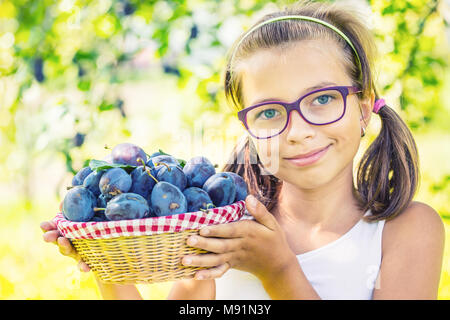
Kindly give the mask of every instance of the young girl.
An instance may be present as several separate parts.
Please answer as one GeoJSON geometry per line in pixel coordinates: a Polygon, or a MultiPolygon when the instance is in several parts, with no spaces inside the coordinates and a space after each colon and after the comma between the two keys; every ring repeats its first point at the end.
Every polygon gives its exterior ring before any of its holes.
{"type": "MultiPolygon", "coordinates": [[[[250,193],[245,202],[251,218],[228,224],[211,226],[201,229],[198,236],[190,236],[187,244],[208,250],[210,254],[187,256],[181,261],[186,265],[209,267],[196,273],[195,279],[175,282],[168,299],[435,299],[437,295],[444,247],[444,227],[439,215],[428,205],[412,201],[418,182],[418,160],[416,146],[410,131],[395,111],[378,96],[373,78],[374,40],[369,30],[351,9],[344,8],[338,3],[302,3],[264,17],[238,39],[230,52],[225,75],[225,95],[239,109],[238,118],[249,133],[243,145],[237,145],[223,171],[233,171],[246,178],[250,193]],[[382,124],[380,132],[363,156],[354,179],[353,162],[372,115],[379,116],[382,124]]],[[[141,298],[135,286],[107,285],[97,282],[105,299],[128,299],[141,298]]],[[[62,253],[80,259],[66,238],[62,238],[51,221],[40,225],[45,232],[44,240],[58,244],[62,253]]],[[[80,260],[80,269],[88,271],[88,266],[80,260]]]]}

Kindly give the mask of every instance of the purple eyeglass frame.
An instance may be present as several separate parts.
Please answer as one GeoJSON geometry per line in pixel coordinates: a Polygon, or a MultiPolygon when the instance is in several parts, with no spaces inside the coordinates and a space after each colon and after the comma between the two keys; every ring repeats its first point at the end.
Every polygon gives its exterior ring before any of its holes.
{"type": "Polygon", "coordinates": [[[325,125],[333,123],[338,121],[345,115],[347,98],[348,95],[357,93],[362,92],[360,88],[353,86],[332,86],[318,89],[310,92],[302,96],[297,100],[291,103],[288,103],[280,101],[268,101],[261,103],[245,108],[241,110],[237,113],[239,119],[242,123],[245,128],[251,135],[257,139],[267,139],[278,135],[282,133],[287,127],[289,123],[290,119],[290,113],[295,110],[299,113],[302,118],[308,123],[314,125],[325,125]],[[341,93],[344,103],[344,108],[341,116],[335,120],[330,122],[318,124],[307,120],[302,113],[300,109],[300,102],[306,97],[314,93],[322,91],[332,90],[333,89],[338,91],[341,93]],[[285,125],[283,129],[278,133],[274,135],[267,137],[263,137],[263,138],[255,136],[249,129],[247,123],[247,113],[251,110],[257,107],[264,105],[272,104],[275,103],[282,105],[286,109],[287,115],[287,120],[285,125]]]}

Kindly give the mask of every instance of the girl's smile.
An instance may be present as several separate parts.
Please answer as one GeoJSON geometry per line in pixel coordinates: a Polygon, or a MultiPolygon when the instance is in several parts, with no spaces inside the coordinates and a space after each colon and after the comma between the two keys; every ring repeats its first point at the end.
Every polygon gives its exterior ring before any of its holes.
{"type": "Polygon", "coordinates": [[[293,157],[287,158],[283,158],[295,166],[297,166],[301,167],[311,165],[318,162],[318,161],[324,157],[331,145],[331,144],[323,148],[319,148],[307,153],[297,155],[293,157]]]}

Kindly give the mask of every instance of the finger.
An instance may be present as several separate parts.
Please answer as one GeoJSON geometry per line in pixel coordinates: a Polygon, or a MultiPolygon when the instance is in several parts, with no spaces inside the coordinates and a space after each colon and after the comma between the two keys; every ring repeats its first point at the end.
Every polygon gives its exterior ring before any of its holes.
{"type": "Polygon", "coordinates": [[[199,234],[202,236],[209,237],[232,238],[238,238],[243,237],[246,233],[248,225],[247,224],[251,221],[247,221],[243,220],[245,221],[240,221],[223,224],[211,225],[200,229],[199,234]]]}
{"type": "Polygon", "coordinates": [[[257,198],[252,195],[248,195],[245,200],[246,204],[247,211],[261,224],[272,230],[276,229],[276,221],[274,217],[267,209],[257,198]]]}
{"type": "Polygon", "coordinates": [[[56,224],[52,221],[45,221],[40,224],[40,225],[41,230],[44,232],[52,230],[56,230],[57,229],[56,224]]]}
{"type": "Polygon", "coordinates": [[[211,252],[218,253],[224,253],[237,250],[240,246],[241,240],[240,238],[225,239],[217,238],[208,238],[200,236],[190,236],[187,240],[187,244],[190,246],[206,250],[211,252]]]}
{"type": "Polygon", "coordinates": [[[230,268],[229,264],[226,262],[216,267],[211,268],[197,271],[194,277],[197,280],[205,280],[219,278],[225,274],[225,272],[229,270],[230,268]]]}
{"type": "Polygon", "coordinates": [[[192,255],[188,255],[182,258],[182,264],[186,266],[209,267],[215,267],[220,265],[226,262],[230,259],[231,255],[228,253],[224,253],[226,254],[210,254],[192,255]]]}
{"type": "Polygon", "coordinates": [[[83,261],[81,259],[78,263],[78,267],[80,271],[84,272],[88,272],[90,271],[90,267],[83,261]]]}
{"type": "Polygon", "coordinates": [[[68,239],[64,237],[58,237],[57,242],[61,254],[75,258],[77,260],[79,260],[80,259],[76,251],[68,239]]]}
{"type": "Polygon", "coordinates": [[[61,235],[59,231],[57,230],[51,230],[53,231],[48,231],[43,234],[43,237],[44,241],[49,242],[55,243],[57,240],[61,235]]]}

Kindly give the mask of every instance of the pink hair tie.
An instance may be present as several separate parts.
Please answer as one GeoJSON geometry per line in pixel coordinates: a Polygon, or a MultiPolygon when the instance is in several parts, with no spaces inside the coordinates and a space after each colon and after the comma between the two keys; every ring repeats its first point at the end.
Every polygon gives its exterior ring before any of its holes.
{"type": "Polygon", "coordinates": [[[385,100],[383,99],[380,99],[376,100],[374,105],[373,112],[377,114],[378,114],[379,110],[386,105],[385,100]]]}

